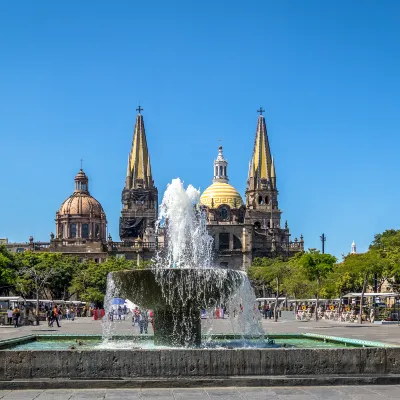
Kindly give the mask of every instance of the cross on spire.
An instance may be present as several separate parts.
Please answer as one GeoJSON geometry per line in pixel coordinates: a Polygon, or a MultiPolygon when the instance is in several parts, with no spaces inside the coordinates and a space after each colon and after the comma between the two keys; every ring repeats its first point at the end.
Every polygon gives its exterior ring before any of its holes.
{"type": "Polygon", "coordinates": [[[136,112],[137,110],[140,115],[141,111],[143,111],[143,107],[142,109],[139,103],[138,109],[137,107],[136,112]]]}
{"type": "Polygon", "coordinates": [[[263,113],[264,111],[265,113],[265,108],[264,110],[261,106],[259,110],[257,110],[258,114],[259,112],[261,116],[263,113]]]}

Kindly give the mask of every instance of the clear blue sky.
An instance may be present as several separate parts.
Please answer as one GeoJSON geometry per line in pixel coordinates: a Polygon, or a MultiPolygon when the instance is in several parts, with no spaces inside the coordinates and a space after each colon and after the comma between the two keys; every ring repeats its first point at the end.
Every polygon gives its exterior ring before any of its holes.
{"type": "Polygon", "coordinates": [[[154,177],[161,197],[168,182],[175,176],[204,190],[211,182],[213,161],[221,138],[229,165],[230,182],[244,195],[248,164],[252,152],[257,116],[256,110],[261,104],[265,109],[271,147],[276,163],[280,205],[294,237],[303,233],[307,247],[320,247],[319,235],[323,232],[327,235],[326,250],[338,256],[349,251],[352,240],[356,240],[359,251],[365,251],[375,234],[389,228],[400,228],[399,200],[400,100],[400,3],[395,1],[229,1],[82,1],[0,2],[0,168],[2,179],[0,194],[0,236],[13,241],[27,241],[31,234],[38,240],[47,240],[54,229],[55,212],[73,190],[73,178],[79,169],[81,156],[90,181],[91,194],[101,202],[107,214],[109,231],[118,240],[118,223],[127,161],[138,102],[142,105],[154,177]]]}

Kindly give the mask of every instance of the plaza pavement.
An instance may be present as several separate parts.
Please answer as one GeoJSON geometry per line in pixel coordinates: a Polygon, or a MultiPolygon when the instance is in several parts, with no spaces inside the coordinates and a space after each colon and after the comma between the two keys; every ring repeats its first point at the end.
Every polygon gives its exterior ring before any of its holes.
{"type": "Polygon", "coordinates": [[[200,389],[97,389],[89,390],[85,389],[79,390],[26,390],[0,391],[0,400],[78,400],[83,399],[128,400],[146,399],[151,400],[205,400],[209,399],[222,400],[377,400],[400,399],[400,386],[340,386],[330,387],[318,386],[316,387],[283,387],[261,388],[219,388],[215,387],[200,389]]]}
{"type": "MultiPolygon", "coordinates": [[[[267,319],[263,319],[262,324],[266,333],[276,334],[281,333],[314,333],[335,336],[382,342],[396,345],[400,345],[400,328],[397,324],[391,325],[383,325],[364,323],[362,325],[355,323],[345,323],[324,321],[322,320],[317,322],[313,321],[306,322],[291,320],[280,320],[277,322],[267,319]]],[[[70,321],[62,320],[60,329],[56,327],[50,328],[44,320],[39,326],[25,326],[17,328],[0,326],[0,339],[4,339],[13,338],[30,334],[53,334],[57,333],[74,334],[102,334],[102,325],[101,321],[94,321],[92,318],[84,317],[70,321]]],[[[117,321],[115,325],[115,333],[128,334],[128,333],[139,334],[137,325],[132,328],[130,317],[125,321],[117,321]]],[[[228,319],[213,320],[212,333],[230,333],[232,332],[230,323],[228,319]]],[[[207,321],[202,320],[204,334],[209,328],[207,321]]],[[[151,326],[149,326],[149,333],[152,333],[151,326]]]]}
{"type": "MultiPolygon", "coordinates": [[[[400,386],[393,385],[364,386],[267,387],[263,388],[231,388],[167,389],[135,389],[51,390],[22,390],[0,391],[0,400],[51,400],[105,399],[114,400],[134,399],[173,400],[215,399],[224,400],[299,400],[314,399],[339,400],[356,399],[369,400],[400,399],[400,386]]],[[[276,323],[268,319],[263,319],[262,324],[266,332],[273,333],[315,333],[367,340],[378,341],[400,345],[400,326],[396,325],[353,324],[321,321],[317,323],[313,321],[305,322],[290,320],[281,320],[276,323]]],[[[56,333],[77,334],[102,334],[102,321],[95,321],[91,318],[78,318],[74,321],[62,321],[60,328],[49,328],[46,322],[42,322],[40,326],[27,326],[16,328],[0,326],[0,339],[13,338],[30,334],[47,334],[51,335],[56,333]]],[[[231,333],[231,328],[228,319],[213,321],[212,333],[231,333]]],[[[138,333],[137,326],[132,328],[130,319],[116,323],[115,333],[138,333]]],[[[207,322],[203,320],[203,332],[209,329],[207,322]]]]}

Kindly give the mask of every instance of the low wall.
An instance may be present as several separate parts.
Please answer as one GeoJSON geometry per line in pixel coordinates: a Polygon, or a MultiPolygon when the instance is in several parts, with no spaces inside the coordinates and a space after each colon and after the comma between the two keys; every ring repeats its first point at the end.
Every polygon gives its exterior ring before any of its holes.
{"type": "Polygon", "coordinates": [[[0,351],[0,380],[57,378],[66,379],[103,379],[151,377],[216,377],[270,375],[268,376],[297,375],[357,375],[368,374],[377,375],[400,374],[400,348],[303,349],[242,349],[238,350],[222,349],[154,350],[106,350],[102,351],[78,350],[52,351],[48,350],[32,351],[0,351]]]}

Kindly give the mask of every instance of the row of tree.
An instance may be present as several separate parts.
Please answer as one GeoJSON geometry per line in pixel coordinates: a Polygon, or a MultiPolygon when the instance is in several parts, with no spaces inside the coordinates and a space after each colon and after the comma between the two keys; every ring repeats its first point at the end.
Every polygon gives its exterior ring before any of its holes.
{"type": "MultiPolygon", "coordinates": [[[[110,257],[100,265],[91,260],[80,261],[78,257],[74,257],[60,253],[38,252],[30,252],[12,253],[7,250],[5,246],[0,246],[0,293],[4,295],[17,294],[25,298],[40,299],[54,299],[67,300],[74,296],[78,299],[100,305],[103,303],[106,290],[107,276],[109,272],[138,268],[137,263],[121,258],[110,257]]],[[[147,266],[144,262],[139,268],[143,268],[147,266]]]]}
{"type": "MultiPolygon", "coordinates": [[[[299,254],[289,259],[277,258],[273,259],[265,258],[256,258],[249,270],[249,276],[258,286],[262,286],[271,292],[275,293],[276,298],[274,310],[274,317],[277,321],[277,311],[278,297],[284,295],[296,298],[317,298],[316,310],[319,298],[339,298],[349,292],[360,292],[364,294],[369,286],[374,287],[379,292],[383,284],[387,284],[389,289],[398,292],[400,285],[400,230],[387,230],[381,234],[377,234],[366,253],[346,255],[340,263],[334,256],[327,254],[322,254],[315,249],[311,249],[304,253],[299,254]]],[[[363,301],[361,296],[360,311],[363,307],[363,301]]],[[[360,312],[359,319],[360,323],[362,317],[360,312]]],[[[317,311],[314,316],[318,319],[317,311]]]]}

